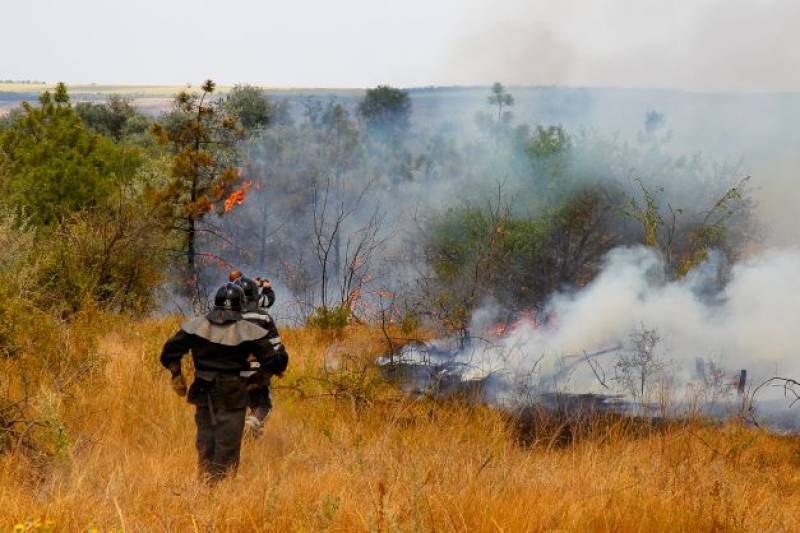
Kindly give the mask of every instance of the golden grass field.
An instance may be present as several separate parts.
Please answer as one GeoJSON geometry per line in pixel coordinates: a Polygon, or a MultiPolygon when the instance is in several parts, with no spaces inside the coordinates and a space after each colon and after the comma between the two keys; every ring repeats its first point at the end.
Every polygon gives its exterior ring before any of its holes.
{"type": "Polygon", "coordinates": [[[348,331],[339,348],[340,370],[324,371],[323,358],[331,341],[309,329],[283,332],[291,357],[290,370],[274,392],[275,408],[261,440],[246,440],[239,474],[211,489],[196,481],[192,407],[171,391],[167,374],[156,362],[161,345],[179,321],[168,319],[136,323],[114,322],[98,334],[97,349],[105,361],[100,370],[62,392],[44,391],[36,396],[39,412],[52,412],[63,424],[58,451],[46,460],[17,451],[0,456],[0,531],[171,531],[800,531],[800,439],[761,432],[732,423],[720,426],[696,422],[633,433],[611,423],[576,443],[559,447],[546,435],[529,446],[521,446],[505,417],[494,410],[457,401],[437,402],[403,396],[391,386],[377,381],[366,363],[383,349],[380,332],[359,328],[348,331]]]}

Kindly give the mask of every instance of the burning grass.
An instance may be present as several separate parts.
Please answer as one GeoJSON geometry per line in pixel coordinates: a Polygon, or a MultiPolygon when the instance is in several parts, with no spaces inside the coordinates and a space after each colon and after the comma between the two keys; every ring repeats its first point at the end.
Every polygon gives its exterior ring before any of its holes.
{"type": "Polygon", "coordinates": [[[800,439],[763,432],[731,423],[722,426],[698,422],[652,426],[638,425],[617,417],[593,421],[575,434],[581,438],[560,439],[564,428],[550,420],[526,426],[527,434],[503,412],[453,399],[441,401],[406,396],[384,381],[370,362],[385,349],[380,332],[362,328],[349,329],[333,351],[330,339],[309,329],[284,332],[292,358],[291,368],[274,393],[276,407],[261,441],[246,441],[239,475],[212,490],[195,481],[192,409],[169,389],[167,375],[155,361],[161,343],[178,322],[162,320],[133,324],[106,325],[96,335],[105,366],[65,392],[47,391],[35,397],[63,424],[63,444],[44,461],[20,450],[0,455],[0,530],[50,521],[61,531],[122,529],[126,531],[425,531],[522,531],[559,530],[600,531],[793,530],[800,521],[800,439]]]}

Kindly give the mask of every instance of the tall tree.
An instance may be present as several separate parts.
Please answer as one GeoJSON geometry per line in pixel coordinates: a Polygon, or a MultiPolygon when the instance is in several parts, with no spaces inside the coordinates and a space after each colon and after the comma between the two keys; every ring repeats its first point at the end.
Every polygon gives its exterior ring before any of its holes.
{"type": "Polygon", "coordinates": [[[412,106],[410,98],[406,91],[383,85],[379,85],[377,88],[367,90],[365,96],[358,105],[357,111],[359,116],[365,121],[369,134],[374,138],[387,144],[395,143],[405,136],[410,126],[410,118],[412,106]]]}
{"type": "Polygon", "coordinates": [[[171,182],[159,193],[159,198],[168,209],[176,223],[174,227],[184,235],[187,273],[191,284],[197,283],[198,234],[205,229],[199,225],[212,210],[221,216],[226,212],[226,202],[242,180],[237,167],[238,161],[237,142],[244,136],[234,117],[224,111],[221,101],[214,102],[210,99],[216,85],[209,79],[202,85],[200,94],[183,91],[176,96],[173,111],[166,119],[164,124],[155,124],[152,130],[158,141],[172,150],[171,182]]]}
{"type": "Polygon", "coordinates": [[[13,123],[0,134],[0,177],[0,187],[4,200],[24,211],[33,222],[39,225],[50,225],[56,223],[65,215],[100,204],[114,192],[118,185],[131,179],[142,162],[138,149],[117,146],[109,139],[87,128],[70,103],[68,92],[64,84],[59,82],[53,94],[46,90],[39,98],[39,106],[23,103],[24,112],[16,117],[13,123]]]}
{"type": "Polygon", "coordinates": [[[262,88],[249,85],[236,85],[225,98],[223,106],[225,111],[233,115],[238,118],[242,127],[247,131],[251,131],[261,127],[265,127],[269,124],[273,114],[273,109],[262,88]]]}
{"type": "Polygon", "coordinates": [[[510,121],[510,111],[503,111],[503,109],[514,105],[514,99],[513,97],[500,82],[495,82],[491,89],[491,93],[487,100],[489,104],[497,108],[497,114],[496,119],[498,123],[510,121]]]}
{"type": "Polygon", "coordinates": [[[76,104],[75,111],[79,115],[86,125],[97,132],[119,141],[122,137],[125,125],[128,120],[133,118],[138,114],[136,109],[128,99],[116,94],[111,94],[107,103],[99,103],[83,102],[76,104]]]}
{"type": "MultiPolygon", "coordinates": [[[[332,167],[335,188],[334,197],[340,203],[345,201],[346,191],[346,185],[343,181],[344,174],[354,163],[359,145],[359,138],[358,131],[351,120],[348,112],[341,104],[329,102],[322,116],[322,124],[324,128],[324,141],[323,145],[328,147],[328,162],[332,167]]],[[[341,231],[337,231],[334,238],[334,271],[336,275],[340,275],[342,268],[341,231]]]]}
{"type": "Polygon", "coordinates": [[[492,114],[480,112],[477,113],[475,119],[479,128],[484,131],[498,144],[509,138],[514,117],[509,108],[514,105],[514,98],[501,83],[495,81],[490,90],[490,94],[487,98],[487,103],[496,109],[492,114]]]}

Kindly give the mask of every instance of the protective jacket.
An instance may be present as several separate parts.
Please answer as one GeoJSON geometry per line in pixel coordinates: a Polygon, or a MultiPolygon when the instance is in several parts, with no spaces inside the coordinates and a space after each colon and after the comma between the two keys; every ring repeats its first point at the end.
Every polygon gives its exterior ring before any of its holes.
{"type": "Polygon", "coordinates": [[[278,356],[269,338],[269,332],[246,320],[226,321],[212,321],[205,317],[199,317],[182,325],[180,330],[165,343],[160,359],[161,363],[175,375],[180,372],[180,361],[185,354],[191,351],[195,368],[195,380],[189,389],[188,398],[189,402],[199,406],[205,406],[212,402],[216,408],[229,409],[243,409],[247,404],[247,397],[241,372],[249,370],[248,356],[253,355],[261,368],[272,373],[284,372],[287,361],[278,356]]]}
{"type": "MultiPolygon", "coordinates": [[[[262,307],[253,307],[243,314],[242,317],[249,322],[267,331],[267,337],[275,352],[277,357],[281,357],[285,356],[288,363],[288,355],[277,328],[275,322],[266,310],[262,307]]],[[[263,369],[273,374],[276,372],[271,372],[266,368],[263,369]]]]}

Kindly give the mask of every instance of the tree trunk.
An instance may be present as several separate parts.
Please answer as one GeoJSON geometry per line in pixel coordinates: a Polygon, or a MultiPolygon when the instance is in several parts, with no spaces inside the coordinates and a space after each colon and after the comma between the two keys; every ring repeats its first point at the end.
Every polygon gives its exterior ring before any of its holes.
{"type": "MultiPolygon", "coordinates": [[[[335,173],[336,195],[337,205],[342,206],[341,170],[340,159],[341,158],[339,144],[340,146],[340,133],[337,129],[336,140],[335,173]]],[[[340,236],[341,232],[341,228],[339,228],[334,237],[334,274],[338,280],[342,272],[341,261],[341,240],[340,236]]]]}
{"type": "Polygon", "coordinates": [[[189,226],[187,232],[187,261],[188,273],[193,284],[193,279],[196,272],[196,229],[194,216],[189,215],[188,220],[189,226]]]}

